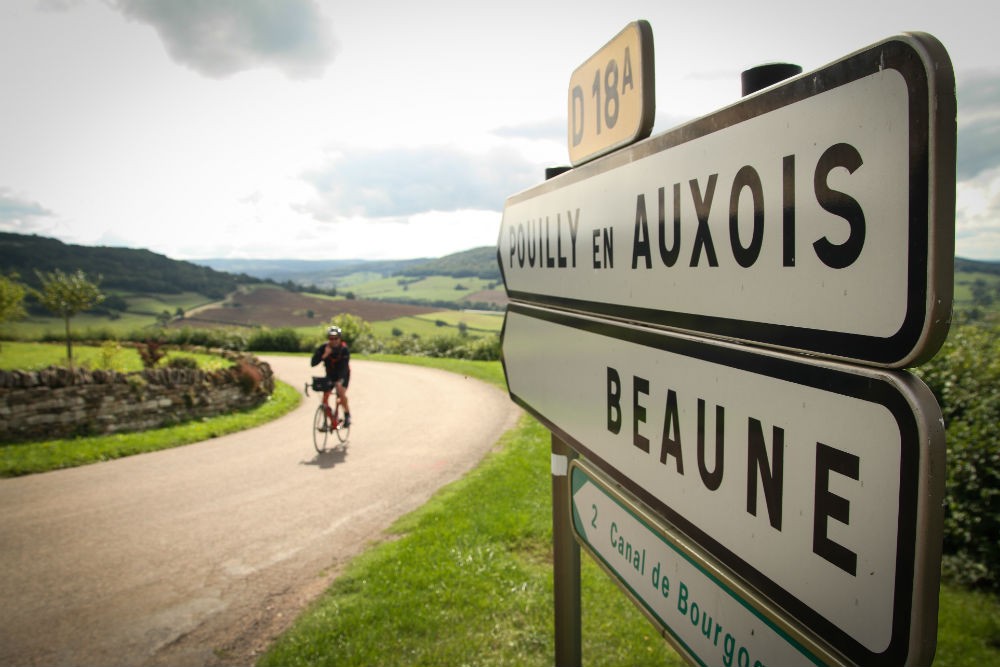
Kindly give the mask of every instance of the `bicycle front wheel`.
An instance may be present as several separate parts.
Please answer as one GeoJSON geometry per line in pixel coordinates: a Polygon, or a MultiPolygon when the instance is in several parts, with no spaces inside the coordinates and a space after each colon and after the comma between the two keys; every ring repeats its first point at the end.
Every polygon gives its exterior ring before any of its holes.
{"type": "Polygon", "coordinates": [[[326,452],[326,445],[329,432],[329,424],[324,406],[320,405],[315,412],[314,423],[312,432],[315,449],[320,453],[326,452]]]}
{"type": "Polygon", "coordinates": [[[343,419],[339,419],[335,432],[340,443],[346,443],[349,437],[350,431],[350,426],[346,426],[343,419]]]}

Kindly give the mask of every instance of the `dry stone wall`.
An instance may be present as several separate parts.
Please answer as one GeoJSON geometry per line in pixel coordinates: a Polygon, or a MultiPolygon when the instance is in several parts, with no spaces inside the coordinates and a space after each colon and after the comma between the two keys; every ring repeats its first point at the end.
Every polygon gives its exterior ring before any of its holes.
{"type": "Polygon", "coordinates": [[[205,417],[211,417],[257,406],[267,400],[274,390],[273,372],[268,364],[251,357],[244,357],[228,368],[214,371],[180,368],[156,368],[134,373],[52,367],[37,371],[0,371],[0,441],[5,443],[93,434],[106,434],[145,430],[205,417]]]}

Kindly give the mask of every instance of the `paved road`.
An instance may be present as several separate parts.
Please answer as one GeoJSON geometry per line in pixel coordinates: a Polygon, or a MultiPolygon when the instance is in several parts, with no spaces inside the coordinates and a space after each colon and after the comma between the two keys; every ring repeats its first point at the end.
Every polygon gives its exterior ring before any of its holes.
{"type": "MultiPolygon", "coordinates": [[[[519,412],[503,392],[472,379],[412,366],[354,361],[351,391],[353,426],[347,451],[317,455],[310,438],[313,398],[285,417],[253,430],[181,448],[63,471],[0,481],[0,665],[175,665],[250,664],[269,639],[282,631],[307,602],[324,590],[345,562],[375,540],[395,518],[421,505],[437,488],[469,471],[515,421],[519,412]]],[[[267,357],[279,378],[299,388],[312,372],[303,358],[267,357]]]]}

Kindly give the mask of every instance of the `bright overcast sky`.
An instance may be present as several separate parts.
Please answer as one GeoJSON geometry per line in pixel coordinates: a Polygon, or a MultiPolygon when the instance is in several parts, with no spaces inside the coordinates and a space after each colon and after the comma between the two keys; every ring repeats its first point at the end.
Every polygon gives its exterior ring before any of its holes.
{"type": "Polygon", "coordinates": [[[654,135],[739,100],[741,70],[764,63],[785,60],[812,70],[895,34],[913,29],[932,33],[948,48],[958,80],[957,256],[1000,260],[1000,61],[994,37],[1000,13],[994,0],[936,2],[841,0],[835,2],[718,0],[714,2],[547,0],[348,2],[315,0],[4,0],[0,4],[0,230],[54,237],[69,243],[147,248],[177,259],[220,257],[325,259],[434,257],[496,242],[505,197],[542,181],[545,167],[568,163],[565,104],[571,72],[632,20],[648,19],[654,34],[657,111],[654,135]]]}

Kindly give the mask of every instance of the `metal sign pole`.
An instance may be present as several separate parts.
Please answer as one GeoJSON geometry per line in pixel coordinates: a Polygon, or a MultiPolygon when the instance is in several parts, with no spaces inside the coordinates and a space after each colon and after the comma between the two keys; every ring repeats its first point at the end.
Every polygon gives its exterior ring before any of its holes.
{"type": "Polygon", "coordinates": [[[551,437],[552,470],[554,592],[555,650],[555,667],[580,667],[582,663],[581,637],[580,548],[573,536],[569,486],[570,480],[568,473],[570,461],[576,457],[575,451],[553,433],[551,437]]]}

